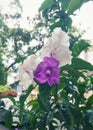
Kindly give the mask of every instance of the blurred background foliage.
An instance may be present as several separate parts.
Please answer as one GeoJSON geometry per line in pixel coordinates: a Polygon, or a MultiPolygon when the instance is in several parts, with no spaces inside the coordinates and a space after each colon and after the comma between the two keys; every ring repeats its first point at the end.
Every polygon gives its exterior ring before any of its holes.
{"type": "MultiPolygon", "coordinates": [[[[71,130],[93,130],[93,95],[88,96],[89,91],[93,90],[93,75],[88,72],[93,71],[93,66],[89,63],[78,57],[82,51],[87,51],[90,46],[90,41],[81,38],[83,32],[79,32],[76,27],[72,27],[72,15],[75,15],[75,11],[81,7],[84,4],[91,0],[44,0],[39,9],[39,14],[32,20],[28,20],[29,25],[33,24],[33,28],[27,29],[20,26],[19,20],[21,17],[22,8],[19,1],[14,0],[10,5],[11,9],[14,5],[17,11],[13,14],[4,14],[0,13],[0,85],[4,87],[7,83],[7,77],[11,71],[17,73],[20,62],[21,63],[30,55],[34,54],[40,50],[45,43],[45,39],[46,39],[50,36],[52,31],[56,28],[59,27],[66,32],[67,32],[70,38],[70,49],[72,52],[72,65],[67,65],[61,68],[61,81],[60,85],[51,87],[52,89],[46,86],[46,84],[38,86],[39,93],[37,98],[28,102],[26,101],[29,95],[34,88],[30,86],[27,91],[23,91],[18,100],[17,100],[9,95],[5,96],[13,103],[7,110],[5,106],[6,105],[3,101],[1,96],[0,107],[0,122],[10,129],[14,129],[14,127],[18,127],[21,130],[37,130],[35,129],[42,130],[60,130],[64,129],[71,130]],[[9,18],[10,19],[17,22],[14,22],[14,27],[9,27],[8,22],[9,18]],[[34,39],[38,44],[32,45],[34,39]],[[43,34],[43,30],[47,30],[44,32],[43,34]]],[[[10,85],[12,90],[19,86],[17,82],[15,81],[10,85]]],[[[2,92],[0,90],[0,95],[2,92]]]]}

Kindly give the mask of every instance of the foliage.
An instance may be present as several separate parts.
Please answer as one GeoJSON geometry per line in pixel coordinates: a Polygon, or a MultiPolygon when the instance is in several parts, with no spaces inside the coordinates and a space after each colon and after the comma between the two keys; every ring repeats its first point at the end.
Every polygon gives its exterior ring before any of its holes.
{"type": "MultiPolygon", "coordinates": [[[[93,130],[93,97],[92,93],[88,98],[84,95],[93,89],[93,74],[87,74],[93,71],[93,65],[82,59],[78,57],[82,51],[87,50],[90,46],[88,40],[82,39],[81,35],[75,36],[73,31],[71,35],[72,27],[72,20],[70,16],[74,14],[76,10],[80,8],[82,4],[90,0],[77,0],[79,1],[71,0],[45,0],[41,5],[39,9],[40,15],[39,17],[34,19],[36,22],[33,30],[29,31],[20,27],[16,28],[9,28],[4,21],[4,17],[0,16],[0,86],[5,86],[7,83],[7,78],[9,70],[12,68],[14,72],[17,72],[18,68],[16,68],[16,65],[23,62],[25,58],[41,49],[44,44],[44,38],[49,37],[54,29],[61,26],[61,29],[68,33],[70,37],[70,41],[71,45],[70,48],[72,52],[72,61],[70,65],[66,65],[61,68],[61,77],[60,84],[49,87],[48,84],[38,84],[34,87],[30,85],[27,90],[23,91],[19,98],[17,99],[8,95],[7,97],[12,104],[7,110],[1,96],[0,105],[0,122],[4,125],[11,130],[17,127],[19,130],[23,129],[28,130],[48,130],[46,129],[53,130],[60,130],[64,129],[71,130],[93,130]],[[38,90],[38,95],[34,99],[29,101],[28,98],[31,93],[34,89],[38,90]],[[38,40],[40,44],[34,47],[30,47],[32,39],[38,40]],[[41,34],[40,29],[41,31],[44,27],[48,30],[48,34],[41,34]],[[7,60],[11,59],[12,56],[13,62],[7,66],[7,60]],[[12,48],[10,51],[7,46],[10,45],[12,40],[12,48]],[[27,47],[27,49],[25,52],[23,47],[27,47]],[[7,57],[4,60],[3,56],[7,57]]],[[[10,85],[18,87],[18,82],[10,85]]]]}

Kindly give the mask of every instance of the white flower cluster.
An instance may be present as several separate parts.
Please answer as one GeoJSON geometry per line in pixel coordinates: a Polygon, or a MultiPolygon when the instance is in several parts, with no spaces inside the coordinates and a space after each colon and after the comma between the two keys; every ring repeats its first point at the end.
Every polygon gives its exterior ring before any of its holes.
{"type": "Polygon", "coordinates": [[[69,44],[70,46],[69,40],[69,36],[66,34],[68,33],[66,33],[59,28],[56,28],[52,33],[52,35],[48,40],[46,44],[44,45],[40,51],[40,55],[36,56],[38,55],[33,55],[29,56],[26,60],[24,60],[23,64],[21,64],[19,71],[19,79],[21,84],[26,88],[30,85],[33,84],[31,85],[35,85],[35,82],[33,78],[34,78],[33,76],[33,72],[34,72],[37,66],[41,61],[42,63],[43,58],[46,56],[51,56],[58,60],[60,64],[59,66],[61,67],[67,64],[70,64],[71,62],[71,51],[69,49],[69,44]]]}

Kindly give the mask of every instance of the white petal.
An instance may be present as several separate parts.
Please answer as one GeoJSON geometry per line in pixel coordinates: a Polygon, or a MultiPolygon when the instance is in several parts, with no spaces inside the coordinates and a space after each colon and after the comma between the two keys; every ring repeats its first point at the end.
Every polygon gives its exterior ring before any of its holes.
{"type": "Polygon", "coordinates": [[[29,56],[26,60],[24,60],[23,64],[20,65],[19,70],[19,79],[21,84],[26,88],[30,85],[33,84],[31,85],[35,85],[35,82],[33,78],[33,73],[37,66],[40,62],[40,58],[35,55],[33,55],[29,56]]]}
{"type": "Polygon", "coordinates": [[[41,50],[41,56],[42,58],[46,56],[51,56],[51,55],[58,60],[59,60],[60,64],[60,67],[66,65],[66,64],[70,64],[71,62],[71,51],[69,49],[69,44],[70,46],[69,40],[69,36],[66,34],[68,33],[66,33],[59,28],[57,28],[53,31],[52,35],[48,40],[47,44],[45,44],[41,50]]]}

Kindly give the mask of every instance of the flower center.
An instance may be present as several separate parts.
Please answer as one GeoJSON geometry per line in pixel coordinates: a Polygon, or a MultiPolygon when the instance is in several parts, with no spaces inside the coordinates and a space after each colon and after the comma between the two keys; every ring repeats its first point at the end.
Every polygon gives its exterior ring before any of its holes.
{"type": "Polygon", "coordinates": [[[51,74],[51,70],[47,69],[46,71],[46,75],[50,75],[51,74]]]}

